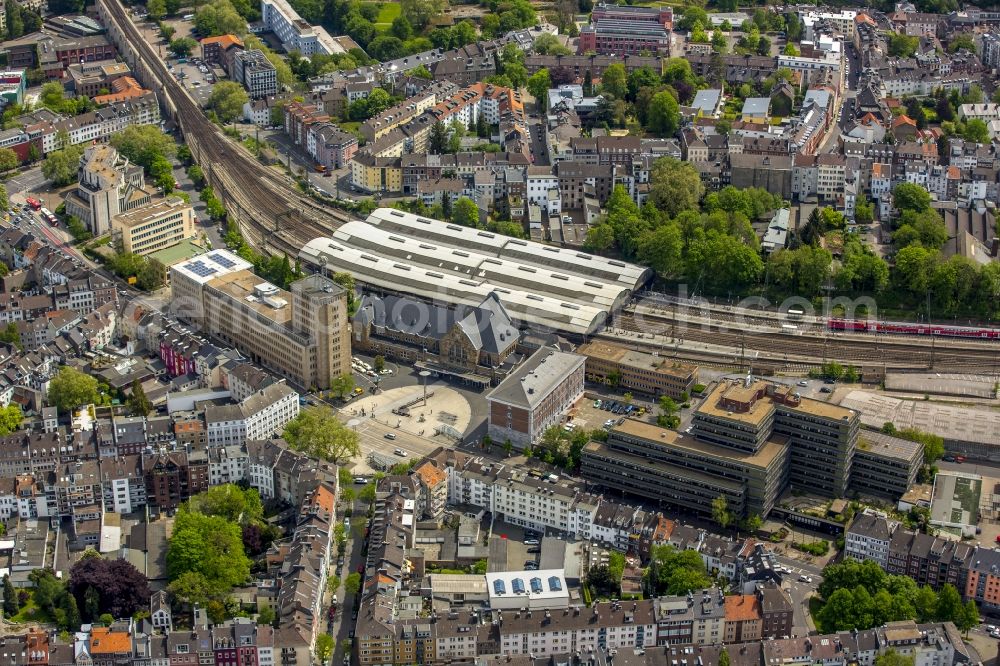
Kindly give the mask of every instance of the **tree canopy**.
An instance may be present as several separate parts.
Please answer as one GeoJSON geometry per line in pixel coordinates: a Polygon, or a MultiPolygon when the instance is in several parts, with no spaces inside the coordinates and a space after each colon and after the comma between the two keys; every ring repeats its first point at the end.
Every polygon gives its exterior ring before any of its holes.
{"type": "Polygon", "coordinates": [[[649,595],[681,595],[693,590],[708,587],[712,582],[705,569],[704,561],[698,552],[690,550],[680,551],[668,545],[652,547],[649,566],[645,574],[644,585],[649,595]]]}
{"type": "Polygon", "coordinates": [[[183,505],[175,518],[173,532],[168,543],[166,558],[167,572],[172,582],[188,574],[182,581],[190,585],[204,581],[202,586],[208,596],[223,594],[233,587],[244,583],[250,576],[250,561],[245,554],[239,525],[232,522],[220,515],[206,515],[183,505]]]}
{"type": "Polygon", "coordinates": [[[82,405],[97,403],[99,401],[98,384],[96,379],[70,366],[63,366],[49,384],[48,395],[48,402],[53,405],[61,412],[65,414],[82,405]]]}
{"type": "Polygon", "coordinates": [[[84,556],[72,566],[69,573],[68,590],[75,598],[84,620],[89,622],[96,621],[102,613],[109,613],[115,618],[129,618],[137,611],[148,608],[150,593],[146,577],[128,561],[119,559],[105,559],[95,553],[91,556],[84,556]]]}
{"type": "Polygon", "coordinates": [[[319,459],[339,463],[345,462],[360,454],[358,434],[340,421],[329,407],[321,406],[303,408],[297,417],[286,425],[283,437],[290,447],[319,459]]]}

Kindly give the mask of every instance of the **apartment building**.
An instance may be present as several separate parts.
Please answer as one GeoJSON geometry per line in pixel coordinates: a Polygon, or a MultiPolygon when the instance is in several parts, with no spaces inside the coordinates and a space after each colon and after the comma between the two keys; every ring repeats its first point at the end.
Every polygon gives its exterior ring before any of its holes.
{"type": "Polygon", "coordinates": [[[900,525],[897,521],[889,520],[885,515],[866,509],[863,513],[856,515],[845,535],[845,556],[862,561],[871,560],[876,562],[884,569],[888,569],[889,551],[893,534],[900,525]]]}
{"type": "Polygon", "coordinates": [[[202,330],[237,348],[255,362],[302,387],[329,388],[331,381],[339,375],[350,372],[350,342],[347,328],[346,291],[331,280],[317,274],[294,282],[289,293],[263,281],[251,272],[249,264],[226,250],[217,250],[171,267],[171,290],[176,304],[182,298],[179,317],[196,325],[202,330]]]}
{"type": "Polygon", "coordinates": [[[143,167],[131,163],[109,144],[100,143],[88,147],[81,157],[78,172],[79,183],[77,189],[66,198],[66,212],[79,218],[97,237],[112,231],[112,223],[117,216],[147,205],[151,203],[153,193],[145,187],[143,167]]]}
{"type": "Polygon", "coordinates": [[[724,616],[725,620],[723,642],[728,643],[740,643],[756,641],[762,639],[763,623],[761,609],[758,597],[753,594],[734,594],[725,596],[724,607],[724,616]]]}
{"type": "Polygon", "coordinates": [[[251,49],[249,50],[238,50],[233,59],[233,79],[243,85],[251,99],[260,99],[276,95],[279,89],[275,68],[260,49],[251,49]]]}
{"type": "Polygon", "coordinates": [[[113,103],[101,108],[71,118],[59,119],[43,125],[41,129],[42,153],[47,154],[61,147],[61,137],[64,131],[69,137],[69,145],[76,145],[104,140],[130,126],[156,124],[160,122],[159,106],[155,96],[151,91],[142,96],[128,101],[113,103]]]}
{"type": "Polygon", "coordinates": [[[559,425],[566,410],[583,395],[585,357],[542,347],[519,366],[502,382],[486,395],[488,407],[489,433],[495,442],[504,442],[508,440],[518,449],[522,449],[534,443],[548,427],[559,425]]]}
{"type": "Polygon", "coordinates": [[[1000,552],[992,548],[987,548],[976,546],[971,554],[965,584],[958,589],[963,590],[965,598],[975,600],[977,604],[983,611],[994,612],[1000,608],[1000,552]]]}
{"type": "Polygon", "coordinates": [[[897,528],[893,533],[890,542],[886,571],[891,574],[908,576],[914,579],[918,585],[929,585],[937,590],[947,582],[960,590],[965,589],[965,583],[976,547],[972,545],[897,528]]]}
{"type": "Polygon", "coordinates": [[[588,381],[614,385],[621,390],[639,393],[657,398],[662,395],[681,400],[682,395],[690,395],[692,388],[698,379],[698,366],[663,359],[646,352],[634,351],[614,344],[601,341],[591,341],[579,347],[576,352],[586,358],[585,376],[588,381]]]}
{"type": "Polygon", "coordinates": [[[125,252],[141,255],[150,254],[177,244],[196,235],[195,226],[196,221],[193,207],[177,196],[168,196],[141,207],[121,213],[112,218],[111,230],[113,239],[120,243],[125,252]]]}
{"type": "Polygon", "coordinates": [[[539,657],[577,653],[586,654],[620,649],[628,647],[643,648],[656,646],[657,630],[654,599],[634,602],[601,602],[590,608],[568,608],[549,611],[529,610],[504,613],[501,622],[500,655],[534,654],[539,657]]]}
{"type": "Polygon", "coordinates": [[[236,53],[244,49],[244,42],[236,35],[229,34],[212,37],[208,37],[201,40],[202,60],[208,65],[216,64],[222,67],[226,72],[232,76],[232,63],[236,53]]]}
{"type": "Polygon", "coordinates": [[[656,631],[656,645],[708,645],[722,643],[725,636],[725,595],[717,587],[704,590],[694,590],[685,595],[660,597],[654,600],[656,631]]]}
{"type": "Polygon", "coordinates": [[[299,394],[284,383],[274,383],[248,396],[236,405],[209,406],[205,412],[208,448],[212,448],[243,444],[249,441],[265,440],[280,434],[286,424],[299,414],[299,394]]]}
{"type": "Polygon", "coordinates": [[[321,26],[312,26],[304,20],[299,15],[286,0],[261,0],[261,21],[265,29],[274,33],[287,52],[297,51],[306,59],[316,53],[332,55],[347,51],[321,26]]]}

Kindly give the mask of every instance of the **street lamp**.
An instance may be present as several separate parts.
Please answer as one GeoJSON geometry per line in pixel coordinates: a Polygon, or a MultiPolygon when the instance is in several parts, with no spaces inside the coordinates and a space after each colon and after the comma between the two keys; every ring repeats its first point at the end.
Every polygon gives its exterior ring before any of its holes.
{"type": "Polygon", "coordinates": [[[423,386],[423,406],[426,406],[427,402],[427,379],[431,374],[428,370],[423,370],[419,373],[419,377],[421,377],[423,386]]]}

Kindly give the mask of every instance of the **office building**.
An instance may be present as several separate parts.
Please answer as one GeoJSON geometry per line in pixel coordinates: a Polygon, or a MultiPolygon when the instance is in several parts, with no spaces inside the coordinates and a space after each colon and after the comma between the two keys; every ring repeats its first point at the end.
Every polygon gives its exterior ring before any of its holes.
{"type": "Polygon", "coordinates": [[[307,58],[316,53],[332,55],[346,51],[323,27],[312,26],[304,20],[299,15],[286,0],[261,0],[262,23],[265,29],[274,32],[287,52],[298,51],[300,55],[307,58]]]}
{"type": "Polygon", "coordinates": [[[577,353],[586,357],[585,377],[588,381],[614,385],[620,390],[647,395],[656,398],[663,394],[677,400],[689,395],[698,378],[698,366],[661,358],[645,352],[635,351],[607,342],[594,340],[579,347],[577,353]]]}
{"type": "Polygon", "coordinates": [[[228,74],[232,75],[232,64],[236,53],[244,50],[244,42],[238,37],[230,34],[201,39],[202,59],[206,65],[220,65],[228,74]]]}
{"type": "Polygon", "coordinates": [[[259,99],[277,95],[279,88],[275,68],[260,49],[239,50],[233,59],[232,78],[243,85],[251,99],[259,99]]]}
{"type": "Polygon", "coordinates": [[[637,55],[644,52],[654,53],[669,52],[670,44],[670,34],[673,23],[672,9],[668,7],[655,7],[651,8],[599,3],[594,7],[591,18],[591,25],[581,28],[578,49],[579,54],[594,53],[598,54],[627,55],[637,55]]]}
{"type": "Polygon", "coordinates": [[[886,496],[896,500],[903,495],[916,481],[920,468],[923,463],[923,448],[922,444],[877,432],[866,431],[860,434],[851,469],[850,487],[860,494],[886,496]]]}
{"type": "Polygon", "coordinates": [[[327,389],[337,376],[350,372],[350,345],[346,307],[346,291],[331,280],[317,274],[292,283],[290,293],[264,281],[252,274],[251,265],[226,250],[217,250],[174,266],[171,270],[171,289],[179,317],[196,325],[205,332],[238,349],[253,362],[263,366],[303,388],[327,389]]]}
{"type": "Polygon", "coordinates": [[[680,506],[706,515],[711,513],[712,502],[721,495],[726,497],[730,510],[739,515],[754,513],[764,516],[771,510],[786,485],[789,445],[783,438],[765,441],[753,451],[730,448],[699,440],[694,437],[633,419],[628,419],[610,430],[607,442],[590,442],[584,448],[581,459],[581,475],[588,481],[667,505],[680,506]]]}
{"type": "Polygon", "coordinates": [[[692,423],[693,433],[698,439],[734,449],[755,453],[772,435],[783,435],[790,446],[788,477],[790,483],[804,489],[837,497],[845,496],[861,419],[855,411],[802,397],[791,387],[748,378],[745,382],[723,382],[717,385],[695,413],[692,423]]]}
{"type": "Polygon", "coordinates": [[[66,213],[78,217],[97,237],[111,231],[113,219],[118,215],[149,204],[153,193],[145,187],[143,170],[141,166],[133,164],[109,144],[96,144],[87,148],[81,158],[78,173],[79,183],[77,189],[66,198],[66,213]]]}
{"type": "Polygon", "coordinates": [[[179,197],[169,196],[142,207],[115,216],[112,221],[112,237],[120,243],[125,252],[144,255],[175,245],[185,239],[196,236],[194,209],[179,197]]]}
{"type": "Polygon", "coordinates": [[[585,357],[548,348],[542,348],[536,352],[487,395],[489,427],[488,431],[493,440],[500,443],[510,440],[516,448],[522,449],[534,443],[548,427],[560,424],[563,414],[583,394],[585,357]]]}

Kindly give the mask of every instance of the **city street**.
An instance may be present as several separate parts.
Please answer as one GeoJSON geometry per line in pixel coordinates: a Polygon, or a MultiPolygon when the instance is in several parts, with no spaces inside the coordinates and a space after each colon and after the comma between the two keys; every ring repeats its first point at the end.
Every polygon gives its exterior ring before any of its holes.
{"type": "Polygon", "coordinates": [[[816,628],[814,623],[809,615],[809,600],[813,596],[822,580],[821,569],[813,565],[791,558],[779,555],[776,559],[780,565],[792,571],[783,575],[782,588],[788,592],[793,604],[793,636],[803,636],[815,632],[816,628]],[[806,582],[799,579],[803,576],[810,578],[812,582],[806,582]]]}

